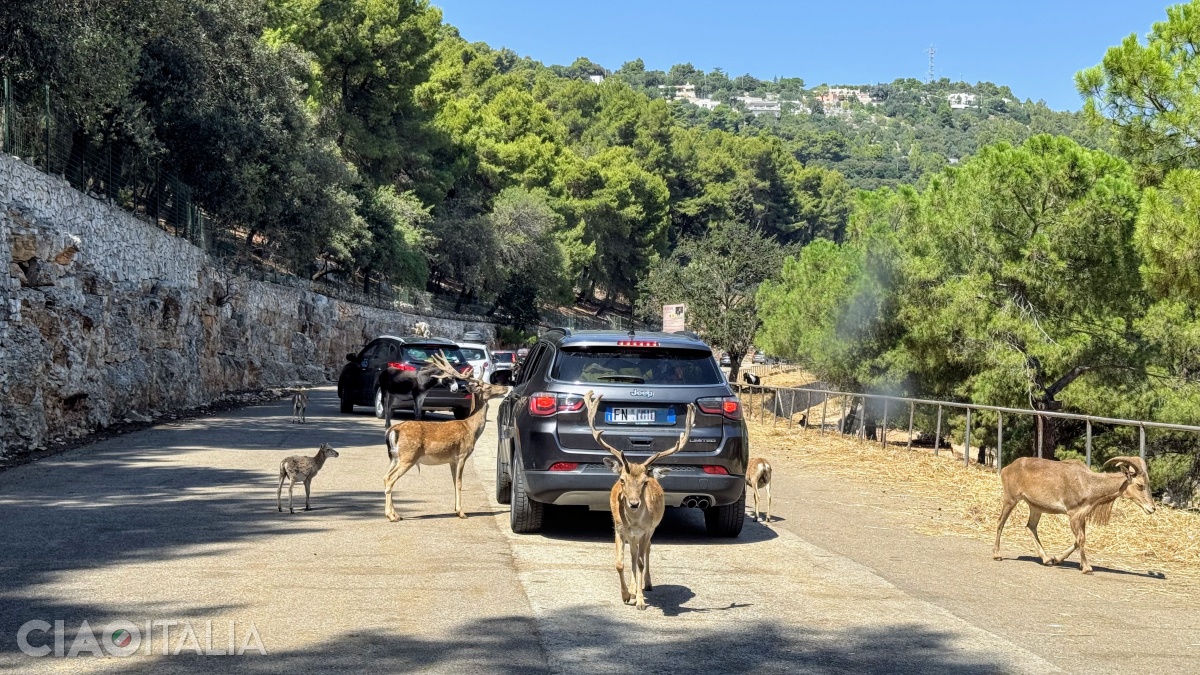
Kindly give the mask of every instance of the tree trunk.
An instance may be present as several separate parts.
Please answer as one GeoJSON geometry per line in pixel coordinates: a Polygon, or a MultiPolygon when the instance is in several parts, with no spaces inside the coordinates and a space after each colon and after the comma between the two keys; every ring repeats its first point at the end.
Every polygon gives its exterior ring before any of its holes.
{"type": "Polygon", "coordinates": [[[740,353],[729,352],[731,364],[730,369],[729,382],[736,383],[739,374],[741,363],[745,355],[745,351],[740,353]]]}

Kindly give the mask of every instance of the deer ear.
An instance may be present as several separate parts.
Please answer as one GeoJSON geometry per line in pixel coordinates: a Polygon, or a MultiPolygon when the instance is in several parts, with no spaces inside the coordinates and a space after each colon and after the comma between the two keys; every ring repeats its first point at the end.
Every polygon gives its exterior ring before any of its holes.
{"type": "Polygon", "coordinates": [[[660,479],[664,477],[670,473],[672,469],[665,467],[653,467],[650,472],[652,477],[656,479],[660,479]]]}
{"type": "Polygon", "coordinates": [[[612,457],[605,457],[602,461],[613,473],[620,474],[622,469],[621,465],[619,461],[612,457]]]}

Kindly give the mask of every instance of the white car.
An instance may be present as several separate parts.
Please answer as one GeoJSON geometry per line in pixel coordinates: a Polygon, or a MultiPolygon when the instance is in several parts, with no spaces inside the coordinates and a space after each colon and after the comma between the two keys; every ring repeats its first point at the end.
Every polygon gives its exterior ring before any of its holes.
{"type": "Polygon", "coordinates": [[[474,342],[459,342],[459,347],[461,352],[474,369],[473,376],[485,382],[490,382],[490,378],[495,368],[490,350],[486,344],[474,342]]]}

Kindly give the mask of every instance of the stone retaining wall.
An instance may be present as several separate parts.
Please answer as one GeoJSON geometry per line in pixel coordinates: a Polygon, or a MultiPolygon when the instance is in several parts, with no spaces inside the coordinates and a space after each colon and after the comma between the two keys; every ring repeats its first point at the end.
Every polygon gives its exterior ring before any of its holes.
{"type": "Polygon", "coordinates": [[[494,337],[496,326],[473,317],[451,318],[385,310],[336,300],[309,290],[251,280],[231,274],[198,248],[119,209],[78,192],[61,179],[47,175],[10,156],[0,155],[0,288],[0,457],[45,446],[51,438],[80,436],[131,416],[136,419],[206,403],[229,392],[303,383],[325,383],[336,378],[346,355],[380,334],[408,334],[417,322],[428,322],[434,335],[455,337],[472,328],[494,337]]]}

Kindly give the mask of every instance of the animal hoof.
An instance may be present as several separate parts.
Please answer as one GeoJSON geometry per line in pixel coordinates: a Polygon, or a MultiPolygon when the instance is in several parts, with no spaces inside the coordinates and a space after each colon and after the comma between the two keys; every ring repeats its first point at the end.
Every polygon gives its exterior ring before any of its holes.
{"type": "Polygon", "coordinates": [[[468,517],[466,513],[460,512],[456,516],[461,519],[465,519],[468,517]]]}
{"type": "Polygon", "coordinates": [[[293,514],[295,513],[294,509],[289,509],[290,513],[293,514]]]}
{"type": "Polygon", "coordinates": [[[395,522],[401,520],[401,517],[394,513],[386,514],[387,521],[395,522]]]}
{"type": "Polygon", "coordinates": [[[1003,560],[1002,556],[998,554],[994,554],[992,558],[993,560],[998,561],[1003,560]]]}
{"type": "Polygon", "coordinates": [[[647,607],[644,602],[643,603],[639,603],[636,605],[638,610],[641,611],[645,611],[647,607]]]}
{"type": "Polygon", "coordinates": [[[311,507],[306,507],[302,510],[306,511],[310,511],[312,510],[311,507]]]}
{"type": "Polygon", "coordinates": [[[1082,573],[1086,575],[1092,575],[1094,571],[1090,568],[1088,568],[1083,570],[1082,569],[1082,573]]]}

